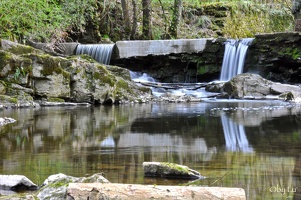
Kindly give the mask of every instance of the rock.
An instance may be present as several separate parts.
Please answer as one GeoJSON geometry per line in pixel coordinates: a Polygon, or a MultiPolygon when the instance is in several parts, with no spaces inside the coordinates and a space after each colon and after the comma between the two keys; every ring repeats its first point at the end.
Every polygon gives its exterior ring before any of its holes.
{"type": "Polygon", "coordinates": [[[289,101],[299,102],[301,97],[301,88],[298,86],[286,84],[276,83],[263,78],[259,74],[254,74],[244,73],[246,74],[241,74],[234,77],[229,81],[224,84],[221,89],[222,96],[223,98],[227,97],[239,99],[271,99],[272,96],[274,100],[275,99],[279,99],[289,101]]]}
{"type": "Polygon", "coordinates": [[[167,186],[149,185],[127,184],[114,184],[110,183],[106,184],[96,183],[70,183],[67,189],[67,200],[80,199],[104,199],[111,200],[109,199],[120,200],[135,200],[148,199],[159,200],[157,199],[171,200],[175,199],[180,200],[192,200],[196,199],[209,200],[245,200],[246,198],[245,191],[241,188],[233,188],[211,187],[202,187],[180,186],[167,186]]]}
{"type": "Polygon", "coordinates": [[[205,178],[198,172],[187,167],[187,166],[175,164],[174,163],[156,162],[145,162],[143,163],[144,175],[147,177],[162,177],[167,178],[186,179],[200,179],[205,178]]]}
{"type": "MultiPolygon", "coordinates": [[[[0,126],[11,123],[14,123],[16,120],[12,118],[4,117],[5,118],[0,118],[0,126]]],[[[5,176],[4,174],[3,176],[5,176]]],[[[1,181],[0,182],[1,185],[1,181]]],[[[1,180],[1,177],[0,179],[1,180]]]]}
{"type": "Polygon", "coordinates": [[[99,63],[87,56],[76,56],[67,58],[58,56],[52,56],[41,51],[28,46],[22,45],[8,41],[2,40],[0,48],[0,89],[1,101],[5,103],[7,107],[17,107],[30,106],[35,107],[34,100],[38,101],[44,99],[49,102],[52,99],[60,99],[65,102],[99,104],[110,104],[128,102],[147,102],[151,97],[150,90],[138,86],[131,80],[129,70],[114,66],[106,66],[99,63]]]}
{"type": "Polygon", "coordinates": [[[272,84],[272,82],[267,80],[256,74],[251,74],[247,73],[245,74],[241,74],[234,77],[229,81],[224,84],[223,88],[222,88],[224,92],[228,93],[230,97],[235,98],[239,98],[237,99],[243,98],[246,96],[250,97],[251,96],[257,98],[262,98],[267,95],[270,94],[270,88],[272,84]]]}
{"type": "Polygon", "coordinates": [[[38,188],[36,184],[35,184],[30,180],[26,177],[22,175],[0,175],[0,188],[6,190],[35,190],[38,188]]]}
{"type": "Polygon", "coordinates": [[[263,77],[272,81],[291,83],[299,83],[301,70],[300,66],[301,62],[301,34],[297,32],[280,32],[276,33],[272,33],[262,34],[255,35],[255,38],[252,44],[248,50],[248,54],[246,58],[244,67],[244,71],[249,72],[256,72],[263,77]]]}
{"type": "Polygon", "coordinates": [[[60,174],[51,175],[44,181],[43,186],[39,191],[37,195],[38,198],[42,200],[45,199],[49,200],[66,199],[66,194],[67,188],[70,183],[108,183],[110,182],[106,179],[100,174],[95,174],[89,177],[76,177],[68,176],[64,174],[60,173],[60,174]]]}
{"type": "Polygon", "coordinates": [[[272,83],[271,87],[270,85],[271,94],[279,94],[277,95],[290,92],[295,93],[300,93],[301,91],[301,90],[300,86],[286,84],[276,83],[272,83]]]}

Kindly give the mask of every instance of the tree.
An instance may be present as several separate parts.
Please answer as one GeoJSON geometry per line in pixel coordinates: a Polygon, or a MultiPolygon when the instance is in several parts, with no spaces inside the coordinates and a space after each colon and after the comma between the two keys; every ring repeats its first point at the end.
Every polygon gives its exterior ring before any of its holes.
{"type": "Polygon", "coordinates": [[[179,25],[182,12],[182,0],[174,0],[174,6],[172,19],[170,27],[170,33],[171,37],[177,38],[178,36],[178,27],[179,25]]]}
{"type": "Polygon", "coordinates": [[[301,0],[293,0],[292,5],[292,14],[294,15],[295,21],[295,31],[301,31],[301,18],[300,20],[301,16],[300,17],[301,13],[301,0]]]}
{"type": "Polygon", "coordinates": [[[135,37],[138,24],[137,15],[137,8],[136,1],[134,0],[132,0],[133,12],[133,20],[131,32],[130,39],[136,39],[136,37],[135,37]]]}
{"type": "Polygon", "coordinates": [[[125,36],[128,37],[131,31],[130,24],[129,10],[128,8],[127,1],[125,0],[121,0],[121,3],[123,15],[124,28],[125,32],[125,36]]]}
{"type": "Polygon", "coordinates": [[[143,19],[143,23],[142,21],[143,27],[143,31],[142,35],[143,39],[153,39],[152,30],[152,25],[151,8],[151,0],[142,0],[143,19]]]}

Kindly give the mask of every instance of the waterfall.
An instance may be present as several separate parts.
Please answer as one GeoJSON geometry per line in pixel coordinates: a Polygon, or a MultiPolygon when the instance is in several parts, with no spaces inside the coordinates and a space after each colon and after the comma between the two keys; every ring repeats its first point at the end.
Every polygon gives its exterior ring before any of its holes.
{"type": "Polygon", "coordinates": [[[225,48],[220,79],[220,81],[227,81],[231,79],[233,77],[238,74],[241,74],[243,71],[244,63],[248,47],[252,42],[255,38],[245,38],[241,40],[238,40],[230,39],[225,42],[225,48]]]}
{"type": "Polygon", "coordinates": [[[108,65],[110,62],[111,57],[113,49],[113,48],[115,44],[79,44],[76,49],[76,55],[82,54],[86,54],[90,56],[94,59],[100,63],[108,65]]]}
{"type": "Polygon", "coordinates": [[[249,144],[243,125],[238,125],[240,124],[235,123],[228,118],[225,114],[221,114],[221,119],[223,127],[224,135],[226,143],[226,149],[230,151],[236,151],[251,152],[253,151],[249,144]]]}

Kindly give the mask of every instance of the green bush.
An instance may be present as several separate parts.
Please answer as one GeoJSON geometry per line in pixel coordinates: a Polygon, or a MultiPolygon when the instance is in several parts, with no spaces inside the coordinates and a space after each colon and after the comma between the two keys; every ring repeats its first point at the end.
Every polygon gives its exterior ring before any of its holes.
{"type": "Polygon", "coordinates": [[[276,6],[272,7],[270,5],[250,3],[251,2],[240,2],[240,3],[233,5],[231,11],[228,15],[225,21],[223,29],[223,36],[231,38],[239,38],[254,37],[255,34],[264,33],[279,32],[288,31],[293,29],[294,19],[292,14],[288,8],[276,6]]]}
{"type": "Polygon", "coordinates": [[[56,42],[52,40],[63,39],[61,38],[67,37],[66,31],[72,31],[85,32],[84,28],[86,24],[86,20],[93,17],[96,1],[92,0],[26,0],[21,1],[17,0],[2,0],[0,3],[0,38],[3,38],[15,41],[24,42],[23,40],[28,39],[44,42],[56,42]]]}

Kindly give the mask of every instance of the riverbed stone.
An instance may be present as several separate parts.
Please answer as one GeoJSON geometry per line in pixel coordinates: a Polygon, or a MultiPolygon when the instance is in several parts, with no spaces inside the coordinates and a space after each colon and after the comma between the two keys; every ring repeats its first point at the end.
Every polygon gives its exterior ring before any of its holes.
{"type": "Polygon", "coordinates": [[[162,177],[166,178],[183,179],[201,179],[205,178],[198,172],[186,166],[173,163],[159,162],[144,162],[143,165],[144,175],[147,177],[162,177]]]}

